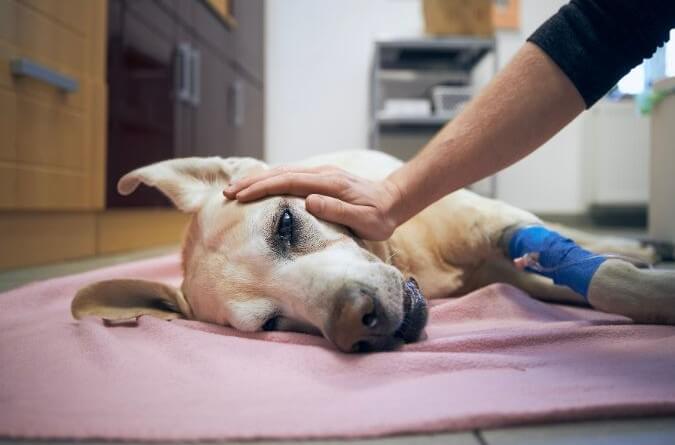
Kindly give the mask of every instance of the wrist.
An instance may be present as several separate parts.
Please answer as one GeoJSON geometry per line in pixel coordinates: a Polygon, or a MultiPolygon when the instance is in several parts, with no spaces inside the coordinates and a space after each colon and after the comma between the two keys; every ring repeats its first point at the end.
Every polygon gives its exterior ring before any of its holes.
{"type": "Polygon", "coordinates": [[[384,179],[382,183],[387,192],[388,198],[384,210],[387,221],[393,226],[392,231],[410,218],[406,211],[406,195],[403,188],[390,176],[384,179]]]}

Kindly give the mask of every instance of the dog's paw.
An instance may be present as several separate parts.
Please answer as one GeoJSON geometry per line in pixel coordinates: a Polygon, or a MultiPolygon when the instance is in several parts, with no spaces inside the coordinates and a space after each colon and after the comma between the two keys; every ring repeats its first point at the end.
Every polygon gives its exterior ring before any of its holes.
{"type": "Polygon", "coordinates": [[[623,315],[629,317],[638,323],[663,324],[670,324],[675,325],[675,270],[661,270],[639,269],[629,262],[615,259],[611,259],[604,262],[598,269],[594,275],[588,290],[588,301],[593,307],[603,311],[623,315]]]}

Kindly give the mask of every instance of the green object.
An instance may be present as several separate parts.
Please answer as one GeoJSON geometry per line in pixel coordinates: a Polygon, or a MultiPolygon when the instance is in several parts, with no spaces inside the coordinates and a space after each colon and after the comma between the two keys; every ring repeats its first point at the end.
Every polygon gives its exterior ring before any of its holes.
{"type": "Polygon", "coordinates": [[[656,91],[652,89],[648,90],[637,96],[636,100],[641,113],[644,115],[649,115],[652,111],[656,105],[662,101],[666,97],[671,94],[675,94],[675,88],[665,90],[661,91],[656,91]]]}

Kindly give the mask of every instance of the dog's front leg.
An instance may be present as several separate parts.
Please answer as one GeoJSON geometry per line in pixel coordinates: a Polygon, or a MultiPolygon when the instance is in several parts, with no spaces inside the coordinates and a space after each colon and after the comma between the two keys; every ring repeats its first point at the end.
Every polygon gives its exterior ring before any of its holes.
{"type": "Polygon", "coordinates": [[[555,284],[567,286],[584,297],[587,303],[597,309],[630,317],[637,322],[675,324],[675,271],[639,269],[627,261],[596,254],[583,249],[571,240],[543,226],[513,226],[505,231],[500,244],[505,253],[513,260],[530,259],[524,265],[527,270],[552,278],[555,284]]]}
{"type": "Polygon", "coordinates": [[[629,262],[615,259],[607,259],[596,271],[589,285],[587,298],[590,304],[597,309],[627,316],[639,323],[675,324],[675,271],[639,269],[629,262]]]}

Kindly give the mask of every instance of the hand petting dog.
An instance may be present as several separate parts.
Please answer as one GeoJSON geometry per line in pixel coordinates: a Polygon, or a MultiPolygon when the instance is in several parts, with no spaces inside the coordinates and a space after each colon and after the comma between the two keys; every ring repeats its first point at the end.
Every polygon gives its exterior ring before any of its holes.
{"type": "Polygon", "coordinates": [[[231,184],[223,193],[229,199],[248,202],[274,195],[292,195],[306,198],[305,205],[307,210],[315,216],[325,220],[350,227],[360,238],[378,241],[389,239],[396,227],[402,223],[396,216],[395,208],[397,203],[401,202],[402,194],[398,187],[388,179],[374,181],[351,174],[344,170],[333,166],[320,166],[311,168],[293,167],[277,167],[263,173],[242,179],[231,184]]]}

